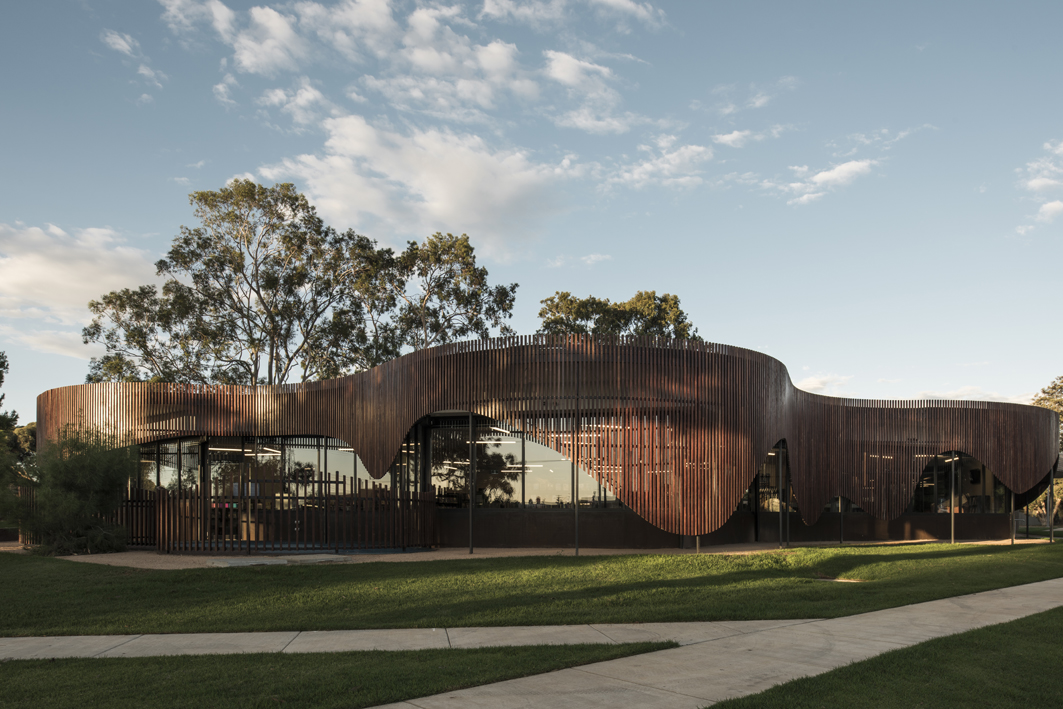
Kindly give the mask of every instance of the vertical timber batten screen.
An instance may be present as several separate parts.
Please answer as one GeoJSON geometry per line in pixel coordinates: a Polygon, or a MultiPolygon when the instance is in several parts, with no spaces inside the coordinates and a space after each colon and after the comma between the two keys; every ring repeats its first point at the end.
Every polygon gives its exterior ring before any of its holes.
{"type": "Polygon", "coordinates": [[[578,454],[579,466],[642,517],[667,532],[698,536],[719,529],[733,512],[770,449],[785,440],[796,500],[805,523],[814,523],[830,500],[841,495],[881,519],[894,519],[905,511],[929,455],[959,450],[980,460],[1011,490],[1021,494],[1041,481],[1058,457],[1058,415],[1033,406],[976,401],[896,401],[839,399],[796,390],[783,363],[759,352],[721,344],[654,338],[602,338],[536,335],[460,342],[411,353],[365,372],[333,380],[278,386],[195,385],[142,383],[85,384],[50,390],[38,396],[38,434],[42,445],[65,425],[110,428],[125,445],[192,436],[266,436],[321,435],[341,439],[354,448],[373,479],[383,478],[412,425],[437,410],[464,410],[496,420],[569,458],[578,454]]]}

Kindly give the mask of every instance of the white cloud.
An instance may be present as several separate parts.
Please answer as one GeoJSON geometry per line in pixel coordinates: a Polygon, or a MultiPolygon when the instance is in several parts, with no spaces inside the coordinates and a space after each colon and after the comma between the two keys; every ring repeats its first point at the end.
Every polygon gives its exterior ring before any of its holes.
{"type": "Polygon", "coordinates": [[[725,85],[717,86],[711,93],[722,98],[716,103],[714,110],[722,116],[732,115],[744,109],[758,109],[767,106],[780,92],[796,90],[800,83],[796,77],[784,76],[767,86],[752,84],[745,90],[739,89],[733,85],[725,85]]]}
{"type": "Polygon", "coordinates": [[[367,229],[366,223],[380,224],[384,231],[401,238],[438,231],[467,232],[496,252],[504,249],[506,240],[532,232],[541,220],[563,209],[557,182],[580,172],[568,157],[555,166],[536,162],[524,150],[491,148],[481,136],[436,129],[410,129],[408,134],[373,126],[359,115],[325,119],[322,125],[329,136],[323,155],[304,154],[258,170],[268,180],[291,176],[301,179],[320,211],[332,221],[367,229]]]}
{"type": "Polygon", "coordinates": [[[141,64],[137,71],[138,75],[145,77],[145,79],[157,88],[161,89],[162,87],[161,80],[168,78],[164,73],[151,69],[147,64],[141,64]]]}
{"type": "Polygon", "coordinates": [[[736,130],[727,134],[717,134],[712,137],[715,143],[724,145],[735,148],[739,148],[745,145],[753,133],[751,130],[736,130]]]}
{"type": "Polygon", "coordinates": [[[101,41],[113,50],[120,52],[130,57],[136,57],[140,55],[139,42],[128,34],[119,33],[113,30],[104,30],[100,36],[101,41]]]}
{"type": "MultiPolygon", "coordinates": [[[[1034,221],[1047,224],[1053,222],[1063,211],[1063,204],[1060,200],[1042,201],[1050,198],[1045,194],[1063,188],[1063,141],[1047,141],[1042,146],[1047,153],[1029,162],[1022,168],[1015,170],[1021,176],[1020,185],[1035,196],[1029,199],[1041,201],[1036,214],[1026,216],[1028,221],[1034,221]]],[[[1029,223],[1015,227],[1015,232],[1020,235],[1024,235],[1034,230],[1035,226],[1029,223]]]]}
{"type": "Polygon", "coordinates": [[[231,73],[226,73],[222,81],[212,87],[212,90],[216,100],[227,108],[236,105],[236,101],[232,97],[231,90],[240,86],[231,73]]]}
{"type": "Polygon", "coordinates": [[[678,138],[673,135],[662,135],[657,138],[654,145],[640,145],[638,150],[649,153],[650,157],[632,164],[621,167],[607,178],[607,184],[617,184],[635,188],[639,188],[649,185],[657,185],[669,187],[691,187],[702,183],[700,165],[713,157],[712,148],[699,145],[676,145],[678,138]]]}
{"type": "Polygon", "coordinates": [[[805,194],[787,201],[787,205],[802,205],[809,204],[822,198],[827,193],[823,192],[814,192],[805,194]]]}
{"type": "Polygon", "coordinates": [[[950,391],[940,391],[926,390],[918,392],[915,399],[929,399],[994,401],[1007,403],[1028,404],[1033,398],[1033,393],[1014,395],[1005,395],[995,392],[990,392],[974,385],[966,385],[950,391]]]}
{"type": "Polygon", "coordinates": [[[200,160],[196,162],[186,165],[186,167],[190,167],[192,168],[199,169],[203,167],[207,162],[206,160],[200,160]]]}
{"type": "Polygon", "coordinates": [[[236,13],[218,0],[158,0],[165,9],[162,18],[175,34],[186,36],[193,32],[197,24],[209,24],[223,41],[230,43],[235,33],[234,28],[236,13]]]}
{"type": "Polygon", "coordinates": [[[665,12],[648,2],[638,2],[634,0],[587,0],[583,3],[571,3],[565,0],[484,0],[483,7],[478,18],[524,23],[536,28],[554,25],[565,20],[572,22],[577,21],[570,16],[570,8],[585,5],[591,7],[602,20],[616,21],[616,29],[622,32],[629,32],[626,20],[634,20],[650,27],[659,27],[665,23],[665,12]]]}
{"type": "Polygon", "coordinates": [[[93,357],[99,357],[106,354],[105,346],[97,344],[84,344],[81,337],[80,330],[40,329],[27,330],[0,321],[0,336],[18,343],[32,351],[50,354],[56,354],[86,361],[93,357]]]}
{"type": "Polygon", "coordinates": [[[564,18],[567,5],[566,0],[533,0],[521,2],[514,0],[485,0],[479,18],[487,17],[498,20],[520,22],[536,26],[555,22],[564,18]]]}
{"type": "Polygon", "coordinates": [[[1063,213],[1063,201],[1056,201],[1042,204],[1039,209],[1036,217],[1037,221],[1048,223],[1053,222],[1056,217],[1063,213]]]}
{"type": "Polygon", "coordinates": [[[789,182],[779,182],[772,180],[764,180],[760,183],[762,187],[776,190],[782,193],[796,195],[786,201],[788,205],[798,206],[808,204],[820,199],[831,191],[849,185],[859,177],[870,173],[873,167],[879,165],[878,161],[867,159],[850,161],[812,173],[808,166],[791,166],[790,169],[798,180],[789,182]]]}
{"type": "Polygon", "coordinates": [[[914,128],[908,128],[895,133],[887,128],[877,129],[868,133],[856,133],[848,135],[844,140],[837,142],[832,142],[828,144],[835,149],[833,155],[837,157],[849,157],[858,153],[862,150],[873,149],[881,153],[890,151],[895,144],[918,132],[925,130],[937,130],[936,126],[928,123],[914,128]]]}
{"type": "Polygon", "coordinates": [[[302,76],[291,89],[287,90],[276,88],[266,91],[257,101],[260,105],[278,107],[291,117],[296,126],[303,127],[317,122],[320,118],[322,113],[329,115],[337,115],[339,111],[311,82],[308,77],[302,76]]]}
{"type": "Polygon", "coordinates": [[[294,5],[301,26],[316,35],[318,39],[333,48],[349,61],[362,62],[367,54],[382,56],[390,52],[399,33],[399,27],[392,14],[388,0],[346,0],[337,4],[328,6],[313,2],[299,2],[294,5]]]}
{"type": "Polygon", "coordinates": [[[607,10],[620,15],[630,17],[650,26],[658,26],[663,24],[665,16],[664,11],[647,2],[641,3],[630,0],[589,0],[591,4],[603,10],[607,10]]]}
{"type": "Polygon", "coordinates": [[[1045,191],[1058,188],[1063,186],[1063,181],[1045,177],[1037,177],[1026,180],[1026,188],[1032,191],[1045,191]]]}
{"type": "Polygon", "coordinates": [[[309,56],[310,45],[294,28],[295,18],[281,13],[269,7],[251,7],[249,26],[238,33],[233,40],[234,60],[237,67],[244,72],[271,76],[282,70],[293,71],[298,69],[301,61],[309,56]]]}
{"type": "Polygon", "coordinates": [[[570,127],[598,134],[627,132],[634,124],[643,120],[629,112],[618,115],[614,113],[621,101],[620,94],[608,84],[615,79],[613,71],[607,67],[575,57],[565,52],[548,50],[543,53],[547,61],[544,74],[566,88],[569,98],[579,103],[579,107],[554,117],[555,124],[562,127],[570,127]]]}
{"type": "Polygon", "coordinates": [[[190,179],[186,177],[174,177],[170,179],[178,184],[183,185],[181,186],[186,186],[190,185],[190,179]]]}
{"type": "Polygon", "coordinates": [[[804,378],[795,384],[796,388],[813,393],[831,396],[845,396],[845,386],[847,382],[853,378],[852,375],[818,374],[804,378]]]}
{"type": "MultiPolygon", "coordinates": [[[[137,60],[137,66],[136,73],[144,83],[157,89],[163,89],[162,81],[169,79],[163,72],[153,69],[149,64],[148,58],[142,53],[139,42],[130,35],[110,30],[104,30],[100,36],[101,41],[110,48],[132,59],[137,60]]],[[[150,103],[153,99],[149,94],[144,94],[135,102],[139,104],[150,103]]]]}
{"type": "Polygon", "coordinates": [[[562,254],[552,259],[548,259],[546,262],[547,267],[552,268],[559,268],[571,263],[575,260],[587,267],[592,267],[601,262],[612,260],[612,256],[607,254],[593,253],[582,256],[574,257],[562,254]]]}
{"type": "Polygon", "coordinates": [[[32,321],[34,327],[81,326],[91,318],[86,303],[112,290],[128,287],[133,288],[156,280],[151,259],[145,251],[129,246],[110,228],[79,229],[70,234],[55,225],[48,224],[43,228],[0,223],[0,318],[32,321]]]}
{"type": "Polygon", "coordinates": [[[833,187],[851,184],[858,177],[870,173],[872,166],[877,165],[875,160],[854,160],[836,166],[813,175],[809,180],[812,184],[825,187],[833,187]]]}
{"type": "Polygon", "coordinates": [[[154,97],[146,93],[144,93],[134,102],[138,105],[146,105],[154,102],[154,97]]]}

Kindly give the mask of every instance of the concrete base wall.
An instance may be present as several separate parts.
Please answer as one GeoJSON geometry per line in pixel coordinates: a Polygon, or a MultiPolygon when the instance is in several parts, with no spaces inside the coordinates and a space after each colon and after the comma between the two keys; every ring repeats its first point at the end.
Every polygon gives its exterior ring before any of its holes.
{"type": "MultiPolygon", "coordinates": [[[[476,508],[474,512],[473,539],[475,547],[573,548],[574,544],[574,510],[552,509],[476,508]]],[[[790,542],[839,541],[839,524],[844,524],[844,540],[848,542],[867,541],[949,539],[949,514],[910,514],[891,521],[878,520],[865,513],[824,513],[814,525],[805,525],[796,513],[790,516],[790,542]]],[[[581,547],[642,549],[663,548],[693,548],[696,539],[662,531],[626,508],[592,509],[579,510],[579,542],[581,547]]],[[[779,518],[777,513],[760,513],[759,520],[752,512],[736,511],[720,530],[701,536],[701,546],[762,542],[777,542],[779,538],[779,518]]],[[[956,518],[956,539],[1004,539],[1010,535],[1007,515],[958,514],[956,518]]],[[[439,545],[445,547],[468,547],[469,509],[450,509],[437,510],[439,545]]]]}

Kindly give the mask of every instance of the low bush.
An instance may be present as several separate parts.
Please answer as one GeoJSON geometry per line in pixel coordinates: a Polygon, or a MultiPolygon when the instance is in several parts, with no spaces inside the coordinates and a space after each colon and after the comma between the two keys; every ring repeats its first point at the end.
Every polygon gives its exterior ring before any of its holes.
{"type": "Polygon", "coordinates": [[[119,447],[115,436],[107,432],[69,427],[60,432],[56,440],[43,447],[32,460],[20,465],[8,460],[3,466],[6,485],[0,484],[0,516],[19,520],[23,530],[39,541],[33,552],[49,555],[121,551],[125,548],[125,531],[107,520],[121,505],[130,480],[137,474],[138,462],[135,449],[119,447]]]}

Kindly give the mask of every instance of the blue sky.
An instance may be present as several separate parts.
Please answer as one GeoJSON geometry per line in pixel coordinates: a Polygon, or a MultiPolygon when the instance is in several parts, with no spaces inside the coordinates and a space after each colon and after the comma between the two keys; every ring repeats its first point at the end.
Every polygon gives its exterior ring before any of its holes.
{"type": "Polygon", "coordinates": [[[92,350],[79,342],[90,297],[155,280],[153,266],[182,224],[193,224],[187,193],[218,188],[234,176],[296,183],[330,224],[397,246],[439,230],[469,234],[495,282],[520,282],[513,325],[523,334],[536,331],[539,301],[559,290],[624,300],[643,288],[678,294],[703,338],[763,351],[785,362],[797,386],[820,393],[867,398],[985,398],[1022,402],[1062,372],[1056,302],[1063,230],[1063,101],[1060,3],[654,3],[631,0],[494,0],[465,4],[365,1],[253,3],[189,0],[51,2],[5,3],[0,24],[2,155],[0,215],[0,345],[12,360],[5,405],[31,421],[39,391],[83,381],[92,350]]]}

